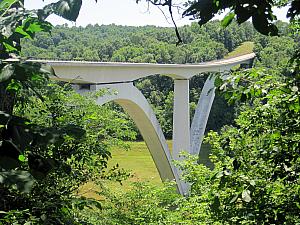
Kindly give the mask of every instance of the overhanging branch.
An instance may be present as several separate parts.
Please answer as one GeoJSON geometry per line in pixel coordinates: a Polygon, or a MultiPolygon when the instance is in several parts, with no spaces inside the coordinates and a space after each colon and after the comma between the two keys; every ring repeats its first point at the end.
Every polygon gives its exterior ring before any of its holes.
{"type": "MultiPolygon", "coordinates": [[[[173,7],[177,7],[179,6],[174,6],[172,0],[146,0],[147,2],[159,7],[159,6],[168,7],[168,10],[173,24],[175,29],[176,36],[178,40],[176,43],[176,45],[178,45],[183,42],[180,35],[177,25],[174,19],[173,12],[173,7]]],[[[136,0],[136,4],[137,3],[142,0],[136,0]]]]}

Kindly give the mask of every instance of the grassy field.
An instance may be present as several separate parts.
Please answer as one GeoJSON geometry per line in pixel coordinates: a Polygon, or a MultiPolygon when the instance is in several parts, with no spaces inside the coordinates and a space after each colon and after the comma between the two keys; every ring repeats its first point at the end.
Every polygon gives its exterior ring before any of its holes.
{"type": "MultiPolygon", "coordinates": [[[[161,180],[150,153],[144,141],[137,142],[130,142],[130,150],[116,149],[112,149],[112,158],[109,162],[109,165],[113,165],[118,163],[120,167],[125,169],[131,171],[132,177],[128,179],[125,183],[129,182],[142,181],[148,181],[154,184],[161,184],[161,180]]],[[[169,148],[171,148],[171,141],[168,141],[169,148]]]]}
{"type": "MultiPolygon", "coordinates": [[[[112,157],[109,161],[109,168],[117,164],[119,165],[119,167],[131,172],[132,176],[126,180],[122,182],[122,185],[117,182],[104,181],[104,185],[116,191],[125,191],[129,190],[132,182],[140,181],[149,182],[153,184],[160,185],[162,184],[159,174],[152,159],[151,155],[144,141],[137,142],[129,142],[130,148],[129,150],[126,150],[118,148],[112,149],[112,157]]],[[[79,195],[82,195],[86,197],[99,198],[99,196],[95,193],[99,188],[94,183],[90,182],[80,187],[79,195]]],[[[171,146],[171,141],[167,141],[170,148],[171,146]]]]}
{"type": "MultiPolygon", "coordinates": [[[[155,185],[163,185],[160,177],[150,153],[144,141],[140,141],[138,142],[129,142],[130,148],[131,149],[127,150],[116,148],[112,150],[112,159],[109,160],[109,168],[117,164],[119,165],[119,167],[131,172],[132,176],[120,184],[116,182],[110,181],[105,181],[104,185],[115,191],[125,191],[129,190],[132,183],[137,181],[148,182],[155,185]]],[[[101,198],[95,192],[100,189],[93,183],[91,182],[86,184],[81,187],[78,194],[87,197],[98,199],[101,198]]],[[[208,166],[212,166],[211,165],[208,159],[209,153],[209,146],[204,145],[201,151],[200,163],[208,164],[208,166]]],[[[171,151],[172,148],[172,141],[168,139],[167,143],[171,151]]]]}
{"type": "Polygon", "coordinates": [[[253,42],[244,42],[233,51],[227,54],[228,55],[223,58],[231,58],[243,55],[248,54],[253,52],[254,44],[253,42]]]}

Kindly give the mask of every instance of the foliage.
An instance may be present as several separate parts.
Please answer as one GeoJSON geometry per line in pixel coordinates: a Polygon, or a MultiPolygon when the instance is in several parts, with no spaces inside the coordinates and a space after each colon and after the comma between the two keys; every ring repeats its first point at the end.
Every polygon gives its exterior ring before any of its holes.
{"type": "Polygon", "coordinates": [[[222,88],[226,90],[227,96],[231,102],[240,101],[246,102],[241,106],[240,114],[236,120],[236,126],[225,126],[220,134],[211,131],[206,140],[212,145],[213,159],[215,166],[214,170],[210,171],[190,161],[186,162],[183,167],[186,171],[186,178],[192,185],[191,198],[197,198],[200,205],[209,205],[210,219],[217,221],[221,224],[295,224],[299,223],[299,180],[299,109],[299,91],[294,78],[281,77],[271,71],[259,69],[253,69],[242,74],[237,72],[223,84],[222,88]]]}
{"type": "Polygon", "coordinates": [[[22,39],[34,39],[38,32],[50,32],[52,28],[51,24],[44,20],[53,13],[70,20],[76,20],[81,6],[82,0],[62,0],[46,5],[43,9],[35,10],[24,10],[24,0],[2,0],[0,4],[0,60],[0,91],[1,95],[0,102],[0,192],[1,196],[0,207],[1,211],[0,216],[1,224],[53,224],[80,223],[72,214],[72,208],[81,208],[87,204],[93,204],[99,207],[99,203],[92,200],[77,198],[73,193],[80,184],[97,178],[116,179],[120,180],[127,175],[115,167],[105,175],[104,172],[109,156],[109,146],[120,143],[119,137],[133,137],[134,135],[121,118],[117,119],[110,118],[115,114],[103,107],[101,111],[95,104],[94,99],[98,95],[86,99],[72,92],[68,86],[62,87],[53,83],[47,86],[48,75],[53,75],[50,70],[37,63],[25,61],[20,58],[22,39]],[[113,130],[109,125],[116,126],[115,121],[118,125],[119,130],[113,130]]]}
{"type": "MultiPolygon", "coordinates": [[[[1,145],[0,154],[1,177],[0,182],[1,205],[0,218],[2,223],[11,224],[17,221],[22,224],[27,223],[51,224],[82,223],[85,215],[77,211],[90,204],[101,209],[99,202],[76,197],[73,190],[86,181],[104,177],[121,179],[127,175],[115,169],[105,175],[106,162],[110,155],[108,151],[110,144],[119,142],[118,137],[131,138],[132,134],[123,118],[114,120],[110,110],[98,108],[93,102],[94,96],[85,101],[66,86],[51,84],[45,89],[38,88],[48,80],[41,65],[24,62],[19,57],[23,39],[37,39],[38,48],[33,46],[29,52],[40,58],[40,53],[68,59],[113,60],[118,61],[172,63],[200,62],[222,57],[245,40],[252,40],[254,32],[248,27],[239,33],[236,24],[232,22],[235,16],[240,24],[252,16],[254,27],[261,33],[275,35],[280,24],[273,24],[272,5],[285,5],[291,2],[289,16],[293,21],[291,30],[297,30],[298,1],[264,1],[265,4],[246,4],[240,5],[239,1],[188,1],[191,5],[184,15],[199,16],[201,25],[211,19],[213,14],[230,6],[231,11],[221,23],[225,26],[231,23],[232,29],[220,29],[213,23],[200,27],[194,26],[182,28],[182,38],[177,34],[183,45],[177,49],[168,29],[155,30],[152,26],[137,33],[133,27],[121,32],[114,26],[91,26],[87,28],[70,28],[73,34],[96,31],[80,44],[69,44],[63,30],[49,38],[35,33],[43,31],[49,32],[53,27],[44,20],[51,12],[74,21],[81,7],[82,0],[62,0],[48,5],[41,10],[26,11],[21,0],[5,0],[0,2],[0,58],[0,89],[1,93],[0,116],[1,145]],[[80,50],[99,39],[99,46],[94,45],[85,51],[80,50]],[[118,37],[103,41],[109,32],[118,37]],[[206,43],[211,49],[202,48],[206,43]],[[9,61],[10,57],[18,59],[9,61]],[[116,131],[111,128],[118,127],[116,131]]],[[[237,72],[220,86],[229,100],[234,103],[240,101],[245,102],[238,111],[239,115],[234,126],[226,126],[220,134],[211,133],[208,138],[213,148],[215,167],[212,171],[189,160],[180,165],[192,185],[191,196],[185,199],[173,194],[173,189],[168,188],[161,191],[151,188],[138,187],[132,192],[124,196],[106,195],[108,202],[104,215],[114,223],[149,224],[167,223],[172,224],[299,224],[299,120],[299,53],[291,60],[292,66],[286,67],[288,57],[275,60],[278,56],[268,48],[260,48],[266,42],[284,54],[290,54],[297,45],[298,35],[294,34],[289,37],[268,39],[257,37],[260,44],[256,46],[260,61],[255,64],[272,68],[249,70],[244,76],[237,72]],[[287,44],[287,48],[282,48],[281,41],[287,44]],[[286,78],[277,74],[283,72],[286,78]]],[[[153,94],[149,91],[149,98],[162,104],[167,103],[164,110],[159,105],[156,110],[162,112],[166,110],[170,113],[172,92],[158,92],[153,94]]],[[[155,1],[154,4],[171,6],[172,1],[155,1]]],[[[142,88],[147,90],[149,81],[141,81],[142,88]]],[[[168,120],[165,126],[169,130],[171,124],[168,120]]],[[[196,89],[191,95],[196,97],[198,93],[196,89]]],[[[162,89],[171,90],[162,84],[162,89]]],[[[160,85],[159,77],[157,83],[149,85],[160,85]]]]}
{"type": "Polygon", "coordinates": [[[182,36],[183,44],[176,47],[176,38],[174,37],[172,28],[165,28],[150,26],[138,27],[134,27],[111,25],[89,25],[85,28],[81,27],[76,27],[56,26],[52,31],[51,36],[46,33],[41,33],[32,41],[23,41],[23,55],[28,57],[54,59],[96,60],[105,61],[138,62],[161,63],[195,63],[222,58],[227,52],[232,50],[243,42],[252,40],[255,34],[252,27],[247,23],[241,26],[233,22],[227,29],[221,28],[218,21],[214,21],[200,28],[195,22],[190,25],[179,28],[182,36]],[[204,46],[210,46],[206,49],[204,46]]]}
{"type": "MultiPolygon", "coordinates": [[[[173,9],[184,9],[182,16],[190,17],[197,20],[199,25],[203,25],[212,20],[215,15],[223,12],[226,10],[230,10],[221,22],[221,26],[227,27],[235,18],[239,25],[251,19],[253,25],[258,32],[265,35],[278,35],[278,28],[275,23],[277,18],[274,14],[274,7],[282,7],[286,6],[289,8],[286,17],[290,19],[290,22],[295,23],[299,20],[300,9],[299,0],[275,0],[277,1],[265,0],[260,1],[252,0],[243,1],[235,0],[230,1],[222,0],[188,0],[183,3],[183,7],[178,6],[171,0],[145,0],[153,5],[169,7],[168,8],[171,18],[173,18],[173,9]]],[[[175,30],[178,38],[178,42],[182,42],[180,34],[175,23],[175,30]]],[[[142,0],[136,0],[137,3],[142,0]]]]}
{"type": "Polygon", "coordinates": [[[256,63],[257,66],[263,66],[268,68],[272,68],[280,71],[284,73],[288,72],[284,70],[288,69],[288,63],[290,59],[290,58],[294,53],[297,46],[296,42],[290,37],[276,37],[266,38],[259,36],[254,50],[256,53],[257,58],[256,63]]]}
{"type": "MultiPolygon", "coordinates": [[[[75,192],[79,186],[88,181],[107,179],[122,180],[128,175],[117,167],[107,170],[107,161],[111,156],[109,150],[112,146],[124,145],[120,139],[125,137],[129,139],[134,137],[134,135],[128,126],[126,120],[117,116],[117,113],[110,110],[105,107],[100,107],[95,103],[95,99],[102,93],[96,93],[91,96],[82,96],[76,93],[67,85],[60,86],[54,83],[44,84],[40,85],[41,89],[36,89],[43,98],[43,101],[35,96],[28,93],[23,92],[23,96],[28,96],[27,101],[15,106],[15,115],[21,115],[36,125],[43,127],[48,131],[52,131],[52,135],[58,140],[47,146],[43,146],[41,141],[37,140],[38,145],[32,145],[24,150],[22,161],[20,167],[22,170],[30,172],[37,182],[31,183],[32,189],[25,194],[16,190],[6,182],[1,184],[1,189],[3,192],[3,197],[0,202],[0,208],[7,213],[6,218],[14,210],[30,210],[23,216],[30,221],[30,216],[35,216],[37,220],[52,224],[63,223],[63,219],[70,221],[74,219],[72,215],[72,209],[93,203],[93,201],[78,198],[75,194],[75,192]],[[62,134],[56,132],[58,130],[63,130],[62,134]],[[18,202],[22,199],[22,205],[18,202]],[[72,128],[74,132],[69,132],[72,128]],[[10,205],[5,203],[10,201],[10,205]],[[82,129],[74,129],[78,127],[82,129]]],[[[47,141],[47,134],[43,138],[47,141]]]]}
{"type": "MultiPolygon", "coordinates": [[[[212,154],[211,158],[214,164],[214,168],[210,169],[202,164],[197,163],[197,157],[186,156],[186,160],[176,164],[182,169],[185,180],[191,184],[190,196],[183,198],[159,189],[143,187],[143,192],[135,188],[127,194],[108,196],[107,205],[97,212],[106,219],[105,224],[220,224],[298,224],[300,220],[300,209],[299,205],[300,191],[299,177],[300,173],[299,164],[299,147],[300,139],[299,132],[300,112],[298,80],[294,77],[281,75],[270,69],[262,68],[253,68],[243,72],[237,72],[226,78],[223,84],[219,86],[230,102],[240,104],[240,109],[234,125],[224,127],[220,133],[210,132],[206,140],[212,146],[212,154]]],[[[96,216],[91,214],[92,219],[96,216]]]]}
{"type": "MultiPolygon", "coordinates": [[[[23,90],[30,90],[35,91],[34,86],[37,82],[48,78],[49,70],[45,70],[42,65],[37,63],[25,62],[19,58],[21,47],[21,39],[33,39],[38,32],[50,32],[52,25],[44,20],[50,15],[54,13],[68,19],[75,20],[81,7],[81,0],[61,0],[54,4],[46,5],[43,9],[37,10],[25,10],[23,0],[5,0],[0,2],[0,12],[1,16],[0,25],[0,47],[1,51],[0,58],[0,67],[1,71],[0,76],[0,88],[1,98],[0,102],[1,122],[1,168],[8,177],[8,170],[18,168],[20,161],[24,161],[23,155],[26,149],[39,145],[45,147],[52,143],[60,143],[57,137],[66,134],[71,135],[80,132],[80,127],[69,126],[62,129],[50,130],[46,130],[42,127],[39,127],[24,118],[13,115],[14,106],[17,102],[15,97],[23,90]]],[[[35,166],[35,171],[45,175],[54,167],[52,160],[44,158],[31,156],[29,162],[32,171],[35,166]],[[42,167],[36,166],[37,160],[41,161],[42,167]]]]}
{"type": "Polygon", "coordinates": [[[146,183],[135,183],[130,191],[126,193],[122,192],[119,193],[110,191],[108,189],[98,193],[106,198],[101,209],[92,211],[88,210],[80,212],[85,214],[86,219],[90,221],[91,224],[107,225],[118,224],[146,224],[170,224],[178,218],[180,212],[176,213],[173,210],[175,206],[174,204],[178,198],[183,198],[175,192],[174,183],[167,184],[159,188],[146,183]]]}
{"type": "Polygon", "coordinates": [[[1,35],[0,33],[1,59],[4,59],[12,57],[12,53],[19,54],[17,53],[21,50],[20,39],[33,39],[36,33],[41,31],[50,32],[52,25],[44,20],[51,14],[56,14],[66,19],[70,20],[75,21],[78,15],[81,6],[82,0],[61,0],[51,4],[46,5],[43,9],[35,10],[25,10],[23,0],[2,0],[0,6],[1,20],[0,25],[1,35]]]}

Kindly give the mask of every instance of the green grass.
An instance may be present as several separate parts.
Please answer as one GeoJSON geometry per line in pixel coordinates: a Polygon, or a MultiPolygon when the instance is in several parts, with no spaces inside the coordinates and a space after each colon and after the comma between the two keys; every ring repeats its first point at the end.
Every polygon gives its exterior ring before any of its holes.
{"type": "MultiPolygon", "coordinates": [[[[150,153],[144,141],[139,142],[130,142],[130,150],[116,149],[111,150],[112,158],[109,162],[109,166],[110,165],[118,164],[120,168],[123,168],[132,172],[132,177],[124,182],[144,181],[148,181],[154,184],[160,184],[161,182],[158,172],[153,161],[150,153]]],[[[172,141],[168,141],[170,146],[172,141]]]]}
{"type": "Polygon", "coordinates": [[[254,42],[244,42],[233,51],[227,54],[224,58],[231,58],[243,55],[248,54],[253,52],[254,44],[254,42]]]}
{"type": "MultiPolygon", "coordinates": [[[[112,156],[108,163],[108,167],[112,167],[118,163],[119,167],[131,172],[132,176],[126,180],[122,182],[122,185],[117,182],[111,181],[105,181],[104,185],[115,191],[125,191],[129,190],[132,183],[139,181],[148,182],[152,184],[159,185],[163,185],[160,177],[150,153],[144,141],[137,142],[129,142],[130,150],[125,150],[120,148],[116,148],[111,150],[112,156]]],[[[81,187],[78,194],[89,198],[102,199],[95,192],[100,189],[93,182],[89,182],[81,187]]],[[[167,141],[170,149],[171,147],[171,141],[167,141]]]]}
{"type": "MultiPolygon", "coordinates": [[[[130,190],[132,183],[137,181],[148,182],[155,185],[163,185],[153,160],[149,151],[144,141],[140,141],[138,142],[128,142],[131,149],[126,150],[119,148],[112,149],[112,159],[109,160],[108,166],[112,167],[118,163],[119,167],[131,172],[132,176],[128,179],[122,182],[122,185],[117,182],[111,181],[104,181],[105,186],[115,191],[126,191],[130,190]]],[[[81,187],[78,194],[90,198],[101,199],[101,197],[95,193],[100,189],[93,182],[89,182],[81,187]]],[[[199,162],[207,165],[210,167],[213,165],[208,161],[209,152],[209,148],[207,145],[203,145],[199,162]]],[[[167,143],[171,151],[172,149],[172,141],[168,139],[167,143]]]]}

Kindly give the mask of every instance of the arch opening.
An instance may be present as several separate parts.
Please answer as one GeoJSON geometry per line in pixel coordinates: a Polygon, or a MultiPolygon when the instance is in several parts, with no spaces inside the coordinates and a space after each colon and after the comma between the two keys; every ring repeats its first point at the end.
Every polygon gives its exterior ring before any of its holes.
{"type": "Polygon", "coordinates": [[[109,95],[105,95],[97,99],[97,103],[100,105],[113,101],[120,105],[129,115],[132,118],[140,132],[149,150],[160,176],[163,181],[168,180],[175,180],[176,182],[178,191],[182,194],[185,192],[184,187],[182,183],[179,178],[179,174],[177,169],[172,165],[172,157],[169,150],[168,146],[159,124],[154,113],[146,99],[140,91],[131,83],[122,83],[120,84],[97,85],[95,89],[108,88],[116,93],[115,94],[109,95]]]}

